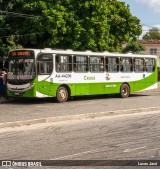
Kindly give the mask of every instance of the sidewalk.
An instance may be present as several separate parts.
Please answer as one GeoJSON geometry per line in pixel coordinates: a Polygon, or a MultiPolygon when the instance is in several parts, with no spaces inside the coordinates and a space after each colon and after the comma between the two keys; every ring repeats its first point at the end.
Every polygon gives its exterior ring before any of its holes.
{"type": "Polygon", "coordinates": [[[110,116],[118,115],[129,114],[137,113],[148,112],[155,112],[160,111],[160,107],[150,107],[148,108],[131,109],[125,110],[118,110],[114,111],[98,112],[85,114],[73,115],[62,116],[52,117],[41,118],[29,120],[25,120],[25,119],[21,121],[8,122],[0,123],[0,129],[15,127],[27,126],[37,124],[41,124],[50,123],[66,121],[78,120],[91,119],[103,117],[110,116]]]}
{"type": "MultiPolygon", "coordinates": [[[[131,104],[133,105],[128,105],[124,111],[123,104],[124,103],[126,103],[126,99],[116,99],[114,103],[118,106],[113,106],[113,102],[111,98],[106,99],[106,103],[101,103],[101,99],[93,101],[94,100],[87,100],[86,104],[94,104],[87,110],[81,111],[81,107],[78,111],[76,107],[83,106],[78,100],[74,106],[73,105],[74,101],[63,103],[67,105],[67,106],[65,110],[64,109],[62,105],[63,104],[56,103],[58,104],[52,104],[52,102],[48,102],[48,104],[45,104],[45,102],[39,103],[19,103],[18,101],[15,103],[11,101],[8,105],[8,101],[4,98],[0,98],[0,130],[1,128],[14,127],[20,127],[20,126],[36,124],[52,122],[56,122],[72,120],[77,120],[93,118],[109,116],[115,115],[126,114],[138,113],[142,112],[155,111],[160,111],[160,106],[158,101],[155,105],[154,101],[153,99],[152,104],[147,104],[143,98],[141,104],[138,108],[138,104],[136,96],[135,99],[128,99],[127,104],[131,104]],[[102,104],[106,104],[106,109],[101,109],[102,104]],[[32,109],[32,112],[29,108],[29,105],[32,109]],[[94,107],[95,106],[94,102],[98,106],[94,107]],[[19,110],[18,111],[17,106],[19,106],[19,110]],[[47,110],[45,113],[43,111],[47,110]]],[[[157,92],[157,96],[159,96],[160,88],[160,83],[158,83],[158,89],[154,89],[154,92],[157,92]]],[[[152,92],[150,91],[144,91],[139,94],[142,95],[147,92],[152,92]]],[[[154,97],[155,100],[158,97],[154,97]]]]}

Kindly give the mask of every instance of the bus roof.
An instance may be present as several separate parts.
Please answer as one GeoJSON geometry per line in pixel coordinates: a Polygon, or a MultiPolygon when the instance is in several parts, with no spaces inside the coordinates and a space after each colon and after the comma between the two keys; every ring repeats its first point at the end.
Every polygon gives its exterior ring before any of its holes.
{"type": "Polygon", "coordinates": [[[24,48],[22,49],[16,49],[11,51],[13,51],[24,50],[22,51],[27,50],[31,50],[35,52],[36,54],[41,53],[50,53],[57,54],[78,55],[89,55],[96,56],[94,55],[103,56],[107,56],[122,57],[122,56],[125,57],[146,57],[157,58],[157,56],[155,55],[149,55],[141,54],[125,53],[126,54],[122,53],[111,53],[106,51],[102,52],[93,52],[89,50],[83,51],[75,51],[71,49],[53,49],[49,48],[39,49],[30,49],[24,48]]]}

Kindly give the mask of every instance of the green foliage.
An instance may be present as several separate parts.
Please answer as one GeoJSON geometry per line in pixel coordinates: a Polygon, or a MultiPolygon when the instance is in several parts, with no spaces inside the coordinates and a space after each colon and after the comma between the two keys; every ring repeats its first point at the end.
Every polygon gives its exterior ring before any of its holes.
{"type": "Polygon", "coordinates": [[[44,48],[48,47],[55,48],[64,48],[62,49],[70,48],[74,50],[81,50],[104,51],[115,51],[122,52],[122,42],[128,42],[132,41],[133,43],[137,41],[137,37],[141,34],[142,30],[140,25],[139,27],[140,20],[131,14],[128,6],[125,6],[125,2],[120,2],[117,0],[76,0],[78,1],[70,0],[46,0],[48,1],[40,0],[41,1],[33,0],[10,0],[6,1],[1,1],[0,6],[1,11],[7,11],[0,19],[1,28],[2,27],[10,28],[2,34],[0,43],[10,48],[16,48],[20,46],[27,48],[44,48]],[[12,12],[14,13],[7,13],[12,12]]]}
{"type": "Polygon", "coordinates": [[[145,40],[160,40],[160,29],[156,27],[151,28],[153,29],[149,29],[149,32],[148,32],[144,35],[142,39],[145,40]]]}

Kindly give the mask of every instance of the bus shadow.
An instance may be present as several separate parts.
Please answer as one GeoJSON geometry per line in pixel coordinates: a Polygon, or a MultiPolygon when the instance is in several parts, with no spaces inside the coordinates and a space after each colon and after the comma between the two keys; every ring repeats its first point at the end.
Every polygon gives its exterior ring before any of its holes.
{"type": "MultiPolygon", "coordinates": [[[[37,104],[54,103],[59,103],[55,100],[57,99],[53,97],[49,98],[11,98],[5,101],[4,103],[7,104],[7,103],[12,104],[23,104],[27,105],[28,103],[28,105],[33,104],[37,104]]],[[[69,100],[67,102],[85,101],[88,100],[95,100],[112,99],[124,99],[126,98],[122,98],[117,94],[109,94],[107,95],[98,95],[92,96],[94,95],[84,96],[77,96],[69,98],[69,100]]],[[[149,94],[145,94],[133,93],[134,94],[130,94],[130,96],[128,98],[138,97],[149,96],[149,94]]]]}
{"type": "Polygon", "coordinates": [[[39,104],[52,103],[50,102],[55,103],[56,103],[56,99],[54,98],[10,98],[8,99],[3,103],[8,104],[6,103],[11,104],[18,104],[16,105],[21,104],[29,105],[34,104],[39,104]]]}
{"type": "Polygon", "coordinates": [[[132,95],[131,93],[129,97],[140,97],[145,96],[149,96],[151,95],[147,94],[142,93],[144,94],[140,93],[132,93],[132,95]]]}
{"type": "MultiPolygon", "coordinates": [[[[127,99],[127,98],[123,98],[119,95],[117,94],[110,94],[106,95],[100,95],[92,96],[94,95],[90,96],[77,96],[72,99],[69,100],[72,101],[77,101],[90,100],[94,100],[99,99],[97,100],[106,99],[127,99]]],[[[149,96],[148,94],[139,94],[135,93],[137,94],[133,93],[135,94],[130,94],[130,96],[128,98],[132,97],[136,97],[149,96]]]]}

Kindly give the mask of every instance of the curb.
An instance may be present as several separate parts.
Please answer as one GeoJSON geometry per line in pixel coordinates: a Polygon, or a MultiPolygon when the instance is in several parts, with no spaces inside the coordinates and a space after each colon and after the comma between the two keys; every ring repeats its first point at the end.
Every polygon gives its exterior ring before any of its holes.
{"type": "Polygon", "coordinates": [[[101,117],[117,115],[128,114],[138,113],[152,111],[156,111],[160,110],[160,107],[150,107],[148,108],[131,109],[127,110],[118,110],[114,111],[100,112],[85,114],[73,115],[65,116],[51,117],[36,119],[21,121],[12,122],[0,123],[0,129],[5,128],[16,127],[27,126],[37,124],[42,124],[49,123],[66,121],[77,120],[88,119],[92,119],[101,117]]]}
{"type": "MultiPolygon", "coordinates": [[[[147,90],[141,91],[133,92],[133,94],[136,93],[147,93],[158,92],[156,93],[160,92],[160,89],[157,90],[156,88],[156,90],[152,89],[151,90],[147,90]]],[[[132,94],[132,93],[131,92],[131,94],[132,94]]]]}

